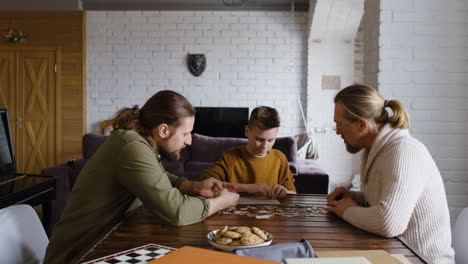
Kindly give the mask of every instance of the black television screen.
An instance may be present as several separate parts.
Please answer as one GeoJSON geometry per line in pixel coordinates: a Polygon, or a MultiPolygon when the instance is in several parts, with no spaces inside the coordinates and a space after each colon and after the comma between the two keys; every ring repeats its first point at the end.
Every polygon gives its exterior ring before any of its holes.
{"type": "Polygon", "coordinates": [[[198,134],[215,137],[234,137],[241,138],[245,137],[245,127],[248,123],[249,107],[195,107],[196,111],[195,122],[193,132],[198,134]]]}
{"type": "Polygon", "coordinates": [[[15,169],[14,162],[12,146],[9,128],[9,124],[7,112],[5,109],[0,109],[0,177],[9,176],[15,173],[15,169]]]}
{"type": "Polygon", "coordinates": [[[0,182],[3,182],[0,186],[0,197],[11,192],[13,188],[13,183],[3,183],[15,177],[15,162],[13,150],[13,146],[11,140],[7,110],[3,109],[0,109],[0,182]]]}

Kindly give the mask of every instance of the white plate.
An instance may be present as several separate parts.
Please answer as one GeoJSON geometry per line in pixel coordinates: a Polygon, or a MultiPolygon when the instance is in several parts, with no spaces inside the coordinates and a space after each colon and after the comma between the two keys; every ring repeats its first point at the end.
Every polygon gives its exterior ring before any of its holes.
{"type": "Polygon", "coordinates": [[[268,232],[264,231],[268,239],[268,240],[264,242],[259,244],[246,246],[242,246],[226,245],[218,243],[214,241],[213,240],[214,235],[218,232],[218,230],[214,230],[207,234],[207,236],[208,240],[211,245],[216,248],[227,252],[233,251],[236,249],[241,249],[257,247],[266,246],[271,244],[273,239],[273,236],[268,232]]]}

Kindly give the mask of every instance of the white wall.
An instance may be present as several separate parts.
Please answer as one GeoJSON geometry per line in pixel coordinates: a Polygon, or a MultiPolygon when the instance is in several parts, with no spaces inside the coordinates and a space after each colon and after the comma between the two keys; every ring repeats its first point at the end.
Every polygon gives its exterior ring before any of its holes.
{"type": "Polygon", "coordinates": [[[268,105],[278,109],[282,118],[282,127],[279,135],[295,135],[303,131],[297,99],[305,94],[306,29],[307,13],[269,12],[157,11],[92,11],[87,13],[87,108],[88,132],[97,131],[97,123],[112,116],[118,109],[136,104],[142,105],[152,95],[159,90],[168,89],[178,91],[189,99],[194,106],[225,106],[254,108],[259,105],[268,105]],[[187,53],[205,53],[207,60],[207,67],[204,73],[198,78],[191,75],[187,68],[185,60],[187,53]]]}
{"type": "Polygon", "coordinates": [[[362,52],[361,48],[356,50],[356,44],[361,43],[360,37],[357,33],[364,10],[364,0],[318,0],[315,6],[315,12],[312,17],[308,42],[307,96],[308,114],[308,124],[316,139],[319,150],[319,163],[330,175],[330,185],[344,185],[349,183],[353,174],[359,173],[359,155],[352,155],[346,152],[342,138],[335,133],[332,129],[334,125],[334,97],[339,90],[331,90],[323,89],[322,76],[339,76],[340,82],[338,89],[362,80],[362,68],[355,69],[362,66],[362,52]]]}
{"type": "Polygon", "coordinates": [[[347,153],[342,139],[331,129],[334,125],[334,107],[333,98],[339,90],[322,90],[322,75],[341,76],[341,88],[354,83],[354,43],[345,43],[333,42],[329,43],[325,40],[320,43],[316,43],[310,42],[309,52],[308,97],[308,113],[309,125],[317,142],[319,150],[319,161],[324,170],[330,174],[330,182],[332,185],[339,184],[345,184],[350,181],[352,175],[359,172],[359,156],[347,153]]]}
{"type": "Polygon", "coordinates": [[[380,92],[387,98],[400,100],[407,106],[412,120],[411,133],[425,144],[433,156],[444,178],[451,215],[453,220],[462,208],[468,206],[468,30],[468,2],[461,0],[380,0],[380,56],[378,80],[380,92]]]}
{"type": "MultiPolygon", "coordinates": [[[[251,108],[263,104],[277,107],[283,120],[279,135],[296,135],[304,131],[298,103],[301,97],[310,128],[319,148],[319,162],[326,171],[330,173],[332,183],[346,183],[354,173],[358,173],[358,156],[346,153],[342,140],[331,129],[333,125],[333,98],[337,90],[321,90],[321,75],[341,75],[342,87],[362,78],[362,69],[354,66],[362,67],[362,47],[358,50],[359,54],[356,58],[354,38],[361,17],[346,9],[344,16],[349,19],[329,25],[334,31],[339,32],[341,39],[337,39],[337,33],[323,37],[323,43],[315,45],[308,37],[319,35],[310,32],[313,17],[305,13],[273,12],[240,12],[160,11],[148,12],[98,11],[87,12],[87,26],[88,132],[97,132],[99,122],[112,116],[118,109],[144,103],[151,95],[160,90],[171,89],[182,93],[196,106],[246,106],[251,108]],[[206,53],[208,66],[205,72],[197,78],[189,74],[184,57],[189,53],[206,53]],[[319,133],[323,127],[327,133],[319,133]]],[[[325,16],[315,21],[317,32],[327,20],[339,20],[325,16]]],[[[344,5],[350,5],[347,0],[335,0],[335,10],[341,11],[344,5]]],[[[342,17],[335,12],[335,17],[342,17]]],[[[328,3],[324,0],[320,4],[328,3]]]]}

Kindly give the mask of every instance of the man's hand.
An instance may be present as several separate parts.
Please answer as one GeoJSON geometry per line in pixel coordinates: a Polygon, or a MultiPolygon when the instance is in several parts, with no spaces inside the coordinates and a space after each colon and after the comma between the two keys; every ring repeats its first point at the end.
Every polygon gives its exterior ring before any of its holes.
{"type": "Polygon", "coordinates": [[[222,190],[226,188],[227,189],[234,192],[236,191],[236,187],[234,184],[220,181],[214,178],[210,178],[202,181],[197,182],[193,182],[192,193],[195,195],[197,195],[209,198],[214,197],[216,197],[220,195],[222,190]]]}
{"type": "Polygon", "coordinates": [[[217,197],[213,198],[209,198],[208,200],[210,204],[208,215],[209,216],[215,213],[220,210],[230,207],[235,206],[237,203],[239,199],[239,194],[234,192],[230,192],[230,191],[226,189],[222,189],[219,193],[217,197]]]}
{"type": "Polygon", "coordinates": [[[327,196],[327,202],[329,202],[329,203],[333,201],[340,200],[344,198],[351,198],[351,194],[350,193],[346,188],[342,187],[337,187],[333,192],[328,195],[327,196]]]}
{"type": "Polygon", "coordinates": [[[282,198],[286,196],[288,192],[288,190],[283,186],[278,184],[273,187],[273,195],[269,198],[271,199],[282,198]]]}
{"type": "Polygon", "coordinates": [[[232,192],[231,192],[227,189],[222,189],[218,198],[223,201],[223,209],[226,208],[231,207],[236,205],[238,201],[240,196],[238,193],[232,192]]]}
{"type": "Polygon", "coordinates": [[[329,206],[325,209],[328,211],[334,213],[340,217],[342,218],[346,210],[347,209],[351,207],[359,207],[359,205],[350,197],[345,197],[340,200],[336,201],[337,200],[330,201],[326,204],[329,206]]]}

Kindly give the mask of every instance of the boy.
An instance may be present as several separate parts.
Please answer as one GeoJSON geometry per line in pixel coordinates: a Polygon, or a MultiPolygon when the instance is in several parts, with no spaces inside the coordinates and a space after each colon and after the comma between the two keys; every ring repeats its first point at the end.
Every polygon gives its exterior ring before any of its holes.
{"type": "Polygon", "coordinates": [[[280,124],[279,114],[276,109],[264,106],[260,106],[255,108],[252,112],[248,124],[245,129],[245,134],[248,139],[248,146],[236,147],[226,150],[218,161],[209,167],[202,174],[201,179],[208,179],[212,177],[219,180],[233,183],[237,191],[260,195],[271,199],[284,197],[288,194],[296,194],[293,176],[289,168],[288,161],[284,154],[280,151],[272,148],[275,142],[280,124]]]}

